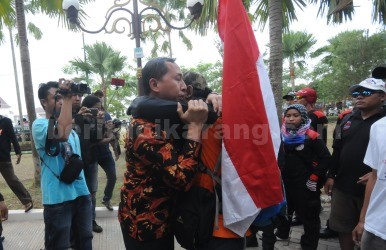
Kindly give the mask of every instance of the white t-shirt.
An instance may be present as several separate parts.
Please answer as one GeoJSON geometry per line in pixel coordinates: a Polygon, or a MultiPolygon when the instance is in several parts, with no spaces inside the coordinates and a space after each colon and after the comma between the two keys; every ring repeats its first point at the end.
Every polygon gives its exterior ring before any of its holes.
{"type": "Polygon", "coordinates": [[[386,138],[386,116],[373,124],[370,131],[370,138],[364,161],[364,163],[377,171],[377,179],[371,195],[370,200],[365,219],[365,230],[385,240],[386,240],[386,138]]]}

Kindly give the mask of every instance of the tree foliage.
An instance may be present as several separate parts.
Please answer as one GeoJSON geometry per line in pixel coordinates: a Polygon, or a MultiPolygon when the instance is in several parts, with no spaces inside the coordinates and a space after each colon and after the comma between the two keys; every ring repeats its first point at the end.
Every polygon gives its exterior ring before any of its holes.
{"type": "Polygon", "coordinates": [[[355,31],[348,31],[341,33],[334,37],[328,40],[328,45],[318,50],[323,59],[317,64],[312,73],[314,81],[314,87],[317,88],[319,95],[328,100],[343,100],[349,96],[348,88],[352,85],[358,83],[366,78],[370,77],[372,69],[386,61],[386,30],[369,36],[366,30],[357,30],[355,31]]]}
{"type": "Polygon", "coordinates": [[[200,63],[194,67],[187,68],[183,67],[181,69],[183,73],[190,71],[196,72],[202,74],[206,80],[209,88],[211,88],[214,92],[221,93],[222,91],[222,63],[218,61],[219,62],[213,63],[200,63]]]}
{"type": "Polygon", "coordinates": [[[85,48],[86,55],[86,59],[76,58],[70,61],[68,65],[64,67],[64,72],[68,74],[72,74],[76,73],[80,75],[79,79],[88,81],[87,76],[94,76],[98,77],[92,82],[88,82],[91,88],[95,88],[100,89],[106,94],[105,103],[106,109],[108,109],[107,104],[110,101],[109,98],[110,87],[108,87],[112,77],[116,77],[120,75],[125,67],[127,58],[121,55],[121,52],[115,50],[104,42],[98,42],[92,45],[86,45],[85,48]]]}

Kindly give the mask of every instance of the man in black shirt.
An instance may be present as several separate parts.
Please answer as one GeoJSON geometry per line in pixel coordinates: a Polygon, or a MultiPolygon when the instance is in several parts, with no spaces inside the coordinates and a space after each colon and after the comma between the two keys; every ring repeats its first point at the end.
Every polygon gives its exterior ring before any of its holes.
{"type": "Polygon", "coordinates": [[[385,98],[385,83],[380,79],[369,78],[350,88],[352,95],[355,99],[355,105],[357,109],[349,118],[342,121],[340,127],[333,144],[333,153],[327,180],[325,185],[325,189],[329,194],[332,190],[331,212],[330,217],[330,227],[339,233],[340,245],[342,249],[354,249],[354,243],[350,234],[358,222],[360,213],[363,203],[365,185],[371,171],[370,167],[366,166],[363,162],[369,139],[370,128],[372,124],[384,116],[382,105],[385,98]]]}
{"type": "Polygon", "coordinates": [[[11,153],[11,143],[13,144],[14,150],[17,157],[16,164],[19,164],[21,159],[21,150],[14,131],[14,128],[10,119],[6,117],[0,115],[0,172],[10,188],[15,194],[24,206],[26,212],[30,211],[33,207],[32,199],[29,193],[24,186],[20,181],[16,175],[15,176],[13,165],[12,166],[10,151],[11,153]]]}

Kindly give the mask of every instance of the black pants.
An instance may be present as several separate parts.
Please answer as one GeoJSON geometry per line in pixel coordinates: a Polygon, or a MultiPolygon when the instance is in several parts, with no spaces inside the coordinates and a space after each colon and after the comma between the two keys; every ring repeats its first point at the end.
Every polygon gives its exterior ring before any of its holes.
{"type": "Polygon", "coordinates": [[[121,223],[121,229],[126,249],[129,250],[174,250],[174,239],[173,235],[168,236],[163,238],[151,241],[139,241],[129,236],[129,234],[126,225],[123,223],[121,223]]]}
{"type": "Polygon", "coordinates": [[[0,172],[10,188],[13,192],[18,198],[23,205],[25,205],[32,201],[32,199],[29,193],[24,186],[20,181],[16,175],[15,176],[14,169],[12,163],[13,162],[0,162],[0,172]]]}
{"type": "Polygon", "coordinates": [[[243,238],[226,238],[212,237],[210,241],[206,244],[196,249],[201,250],[241,250],[245,249],[245,239],[243,238]]]}
{"type": "Polygon", "coordinates": [[[319,235],[320,225],[321,224],[319,216],[321,204],[320,197],[320,191],[318,190],[314,192],[308,190],[304,183],[304,187],[297,187],[285,186],[287,202],[289,211],[295,211],[303,223],[304,229],[304,234],[301,238],[301,243],[302,249],[317,249],[319,239],[319,235]]]}

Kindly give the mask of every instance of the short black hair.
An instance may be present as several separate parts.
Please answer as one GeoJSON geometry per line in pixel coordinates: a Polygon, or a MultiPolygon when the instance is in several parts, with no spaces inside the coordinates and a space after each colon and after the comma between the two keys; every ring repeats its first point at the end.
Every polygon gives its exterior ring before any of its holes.
{"type": "Polygon", "coordinates": [[[100,98],[104,97],[104,94],[102,90],[97,90],[92,94],[100,98]]]}
{"type": "Polygon", "coordinates": [[[82,102],[81,106],[84,107],[91,108],[96,104],[101,102],[99,98],[97,96],[93,95],[89,95],[85,97],[82,102]]]}
{"type": "Polygon", "coordinates": [[[168,68],[166,64],[166,62],[176,63],[174,58],[161,57],[157,57],[159,58],[154,58],[148,61],[145,66],[142,70],[142,84],[144,91],[144,95],[149,95],[151,91],[149,83],[151,78],[155,78],[155,79],[159,80],[168,72],[168,68]]]}
{"type": "Polygon", "coordinates": [[[46,99],[48,95],[49,89],[54,88],[58,89],[58,82],[54,81],[50,81],[46,83],[41,83],[39,86],[38,92],[38,96],[39,100],[42,99],[46,99]]]}

